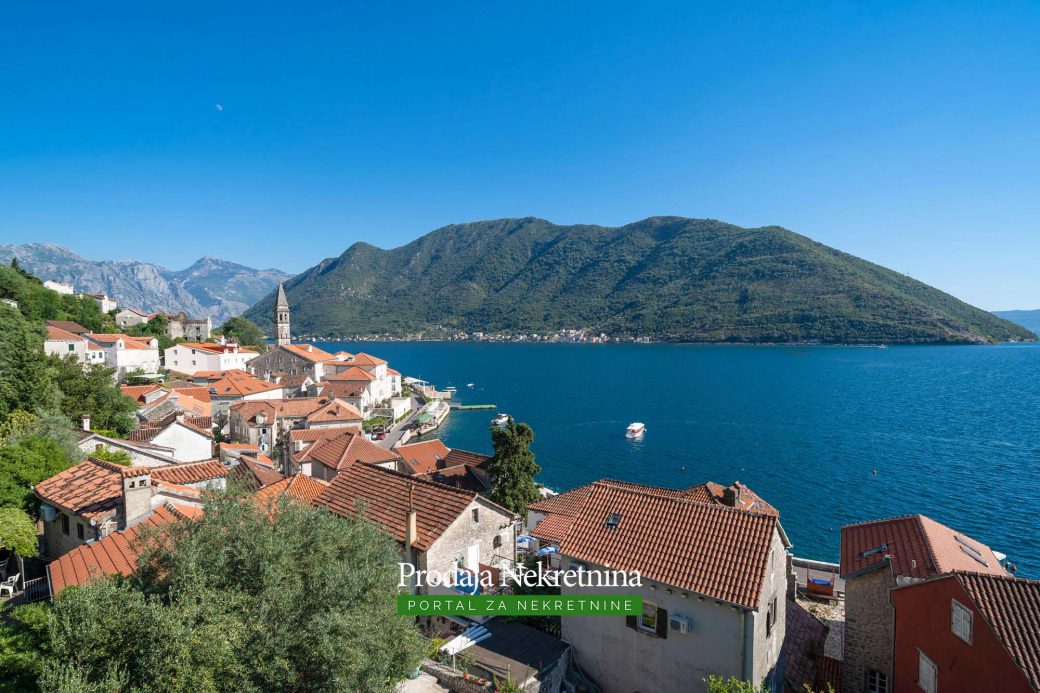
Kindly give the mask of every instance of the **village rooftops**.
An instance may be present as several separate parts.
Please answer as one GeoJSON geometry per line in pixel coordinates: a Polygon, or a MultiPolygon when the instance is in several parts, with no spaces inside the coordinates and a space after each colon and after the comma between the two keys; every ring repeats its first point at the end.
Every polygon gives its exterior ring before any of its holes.
{"type": "Polygon", "coordinates": [[[246,378],[238,377],[230,377],[221,379],[211,383],[208,388],[210,395],[218,397],[244,397],[250,395],[282,389],[281,385],[273,383],[253,377],[246,378]]]}
{"type": "MultiPolygon", "coordinates": [[[[727,487],[710,481],[683,489],[644,485],[607,479],[597,483],[609,483],[635,490],[644,490],[658,494],[713,504],[717,504],[743,510],[778,516],[778,511],[762,499],[749,488],[738,481],[731,485],[727,495],[727,487]]],[[[530,505],[528,509],[548,514],[574,515],[591,490],[592,483],[565,492],[547,497],[530,505]]]]}
{"type": "Polygon", "coordinates": [[[72,341],[79,342],[86,341],[85,338],[77,334],[52,326],[49,323],[46,328],[47,336],[47,340],[52,341],[72,341]]]}
{"type": "Polygon", "coordinates": [[[196,382],[201,381],[214,382],[226,379],[240,379],[245,380],[256,379],[251,373],[241,369],[230,369],[226,370],[213,370],[197,371],[192,374],[186,376],[196,382]]]}
{"type": "Polygon", "coordinates": [[[422,551],[427,551],[478,496],[475,492],[460,490],[412,476],[367,464],[353,464],[336,476],[329,487],[316,499],[315,504],[341,516],[350,517],[361,514],[399,542],[406,542],[406,523],[409,510],[416,511],[416,538],[413,546],[422,551]]]}
{"type": "Polygon", "coordinates": [[[427,441],[397,446],[394,450],[405,462],[410,473],[419,474],[429,473],[446,466],[445,460],[450,452],[449,448],[439,439],[432,439],[427,441]]]}
{"type": "Polygon", "coordinates": [[[347,381],[370,382],[375,380],[375,376],[368,372],[356,366],[353,366],[342,372],[326,378],[327,381],[338,382],[347,381]]]}
{"type": "Polygon", "coordinates": [[[306,416],[307,424],[349,422],[355,422],[360,423],[363,417],[361,413],[351,404],[345,401],[338,399],[331,399],[323,406],[306,416]]]}
{"type": "Polygon", "coordinates": [[[259,353],[252,349],[240,347],[236,344],[213,342],[179,342],[176,346],[214,354],[224,354],[233,353],[254,354],[259,353]]]}
{"type": "Polygon", "coordinates": [[[303,474],[297,474],[282,479],[259,490],[254,496],[259,500],[272,500],[282,497],[301,502],[312,503],[329,487],[329,483],[303,474]]]}
{"type": "Polygon", "coordinates": [[[379,365],[383,365],[387,364],[387,361],[377,357],[362,352],[355,355],[352,362],[357,366],[368,367],[373,367],[379,365]]]}
{"type": "Polygon", "coordinates": [[[274,417],[283,418],[303,418],[327,404],[328,400],[324,398],[315,398],[289,398],[265,400],[257,400],[237,402],[231,406],[231,410],[235,412],[246,422],[255,423],[256,417],[260,414],[267,415],[269,423],[274,417]]]}
{"type": "Polygon", "coordinates": [[[216,459],[198,462],[174,464],[167,466],[151,468],[151,475],[153,480],[157,480],[176,485],[190,485],[228,476],[228,469],[216,459]]]}
{"type": "Polygon", "coordinates": [[[110,333],[102,334],[93,333],[86,335],[90,340],[105,346],[117,345],[121,340],[124,349],[157,349],[158,341],[153,337],[135,337],[119,333],[110,333]]]}
{"type": "Polygon", "coordinates": [[[333,355],[326,352],[311,344],[285,344],[276,348],[285,350],[304,359],[315,363],[328,361],[334,359],[333,355]]]}
{"type": "MultiPolygon", "coordinates": [[[[788,543],[776,515],[742,510],[711,501],[707,502],[683,498],[681,490],[655,488],[606,480],[589,484],[582,493],[567,499],[555,498],[556,515],[550,514],[535,527],[534,536],[547,535],[559,546],[559,553],[581,561],[618,570],[639,571],[643,579],[662,583],[751,610],[758,609],[774,535],[777,531],[783,542],[788,543]],[[548,520],[545,532],[537,531],[548,520]]],[[[530,507],[544,506],[543,500],[530,507]]]]}
{"type": "Polygon", "coordinates": [[[376,464],[388,462],[395,462],[400,458],[397,454],[379,446],[369,440],[359,428],[336,428],[337,434],[316,442],[305,449],[295,461],[301,464],[306,462],[317,461],[332,469],[341,471],[352,466],[357,462],[376,464]]]}
{"type": "Polygon", "coordinates": [[[282,481],[285,477],[270,466],[261,463],[257,460],[242,454],[238,463],[228,474],[228,478],[248,489],[260,489],[282,481]]]}
{"type": "Polygon", "coordinates": [[[51,329],[52,327],[64,332],[71,333],[74,335],[81,336],[90,331],[89,329],[74,321],[52,320],[46,320],[46,326],[51,329]]]}
{"type": "Polygon", "coordinates": [[[33,491],[42,501],[88,519],[103,522],[115,516],[122,499],[123,488],[122,483],[123,476],[132,476],[141,470],[147,474],[149,467],[128,467],[94,458],[88,459],[37,484],[33,491]]]}
{"type": "Polygon", "coordinates": [[[1006,576],[1006,572],[990,548],[974,539],[923,515],[911,515],[848,525],[841,529],[841,554],[840,573],[843,578],[856,576],[890,564],[895,575],[917,578],[926,578],[942,573],[960,570],[1006,576]]]}
{"type": "Polygon", "coordinates": [[[147,545],[146,538],[150,538],[159,527],[174,521],[197,518],[201,512],[198,508],[167,503],[161,505],[145,520],[129,528],[108,535],[97,541],[79,546],[49,564],[47,570],[51,594],[57,595],[68,586],[83,586],[109,575],[129,575],[137,570],[140,556],[147,545]]]}

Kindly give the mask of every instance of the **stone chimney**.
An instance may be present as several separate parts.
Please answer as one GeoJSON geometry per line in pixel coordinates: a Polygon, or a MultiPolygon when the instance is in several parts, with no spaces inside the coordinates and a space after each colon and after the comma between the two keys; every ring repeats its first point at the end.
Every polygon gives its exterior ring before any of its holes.
{"type": "Polygon", "coordinates": [[[149,516],[152,510],[151,503],[152,495],[150,471],[144,473],[124,476],[122,480],[122,496],[124,511],[124,527],[130,527],[149,516]]]}
{"type": "Polygon", "coordinates": [[[86,432],[91,432],[91,418],[90,414],[83,414],[81,418],[81,422],[82,430],[86,432]]]}
{"type": "Polygon", "coordinates": [[[414,507],[413,497],[414,485],[410,483],[408,487],[408,508],[406,512],[405,545],[406,551],[413,547],[417,540],[417,513],[414,507]]]}
{"type": "Polygon", "coordinates": [[[735,483],[723,489],[723,496],[722,501],[724,505],[731,507],[740,507],[740,489],[735,483]]]}

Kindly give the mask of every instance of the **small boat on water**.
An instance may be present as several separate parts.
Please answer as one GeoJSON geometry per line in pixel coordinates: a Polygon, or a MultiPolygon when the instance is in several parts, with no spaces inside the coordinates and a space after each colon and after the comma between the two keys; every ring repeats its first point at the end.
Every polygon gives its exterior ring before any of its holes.
{"type": "Polygon", "coordinates": [[[473,388],[475,384],[473,383],[468,383],[465,385],[469,388],[473,388]]]}
{"type": "Polygon", "coordinates": [[[628,425],[626,432],[626,437],[630,439],[637,439],[642,437],[645,432],[645,426],[643,423],[635,422],[628,425]]]}
{"type": "Polygon", "coordinates": [[[510,418],[508,414],[503,413],[498,415],[493,419],[492,418],[491,424],[500,428],[505,428],[508,424],[510,418]]]}

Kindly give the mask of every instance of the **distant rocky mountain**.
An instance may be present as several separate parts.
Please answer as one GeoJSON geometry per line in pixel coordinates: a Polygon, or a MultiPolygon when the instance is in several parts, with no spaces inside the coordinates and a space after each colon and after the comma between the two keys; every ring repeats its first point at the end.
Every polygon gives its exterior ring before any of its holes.
{"type": "MultiPolygon", "coordinates": [[[[586,225],[561,226],[536,218],[494,220],[446,226],[392,251],[357,242],[336,258],[327,259],[286,283],[295,333],[330,337],[457,330],[514,333],[547,332],[565,328],[583,328],[616,336],[680,341],[777,343],[813,340],[830,343],[880,343],[989,342],[1037,339],[1031,332],[909,277],[826,246],[780,227],[744,228],[713,220],[655,217],[617,228],[586,225]]],[[[270,332],[273,292],[245,314],[270,332]]]]}
{"type": "Polygon", "coordinates": [[[994,314],[1004,319],[1026,328],[1036,334],[1040,335],[1040,309],[1035,310],[1022,310],[994,311],[994,314]]]}
{"type": "Polygon", "coordinates": [[[153,264],[132,260],[98,261],[89,260],[64,247],[48,243],[0,245],[0,261],[7,263],[16,256],[23,267],[42,279],[58,280],[73,284],[78,291],[107,294],[124,306],[152,312],[177,312],[182,310],[192,316],[209,316],[218,324],[230,317],[239,315],[290,275],[275,269],[257,270],[232,262],[211,257],[203,257],[185,270],[175,271],[153,264]]]}

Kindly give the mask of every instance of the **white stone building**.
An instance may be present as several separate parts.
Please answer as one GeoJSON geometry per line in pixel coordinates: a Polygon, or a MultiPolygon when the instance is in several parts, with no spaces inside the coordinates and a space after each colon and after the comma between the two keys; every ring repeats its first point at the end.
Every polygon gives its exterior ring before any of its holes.
{"type": "Polygon", "coordinates": [[[153,337],[132,337],[127,334],[91,334],[85,335],[89,341],[101,348],[105,354],[105,364],[116,370],[116,377],[121,380],[126,378],[127,374],[137,371],[145,373],[153,373],[158,371],[160,367],[158,340],[153,337]]]}
{"type": "Polygon", "coordinates": [[[70,283],[51,280],[46,280],[42,283],[44,287],[60,294],[68,295],[72,295],[76,292],[74,286],[70,283]]]}
{"type": "Polygon", "coordinates": [[[247,364],[259,355],[255,350],[240,347],[234,342],[209,343],[205,342],[183,342],[165,350],[165,368],[181,373],[192,375],[199,371],[225,371],[235,369],[245,369],[247,364]]]}
{"type": "Polygon", "coordinates": [[[131,308],[124,308],[116,313],[115,317],[117,326],[122,329],[142,324],[148,323],[153,315],[131,308]]]}
{"type": "Polygon", "coordinates": [[[95,364],[104,366],[106,356],[103,348],[81,336],[47,325],[47,337],[44,343],[44,352],[49,355],[53,355],[61,358],[72,357],[78,362],[85,366],[95,364]]]}

